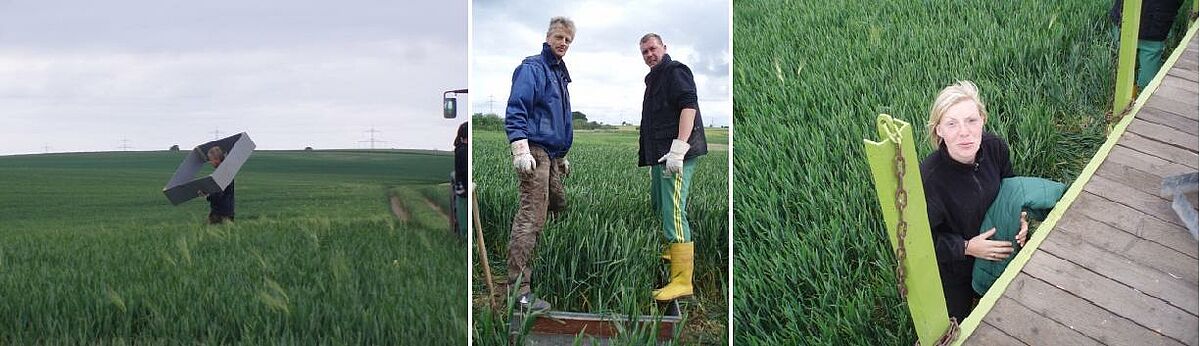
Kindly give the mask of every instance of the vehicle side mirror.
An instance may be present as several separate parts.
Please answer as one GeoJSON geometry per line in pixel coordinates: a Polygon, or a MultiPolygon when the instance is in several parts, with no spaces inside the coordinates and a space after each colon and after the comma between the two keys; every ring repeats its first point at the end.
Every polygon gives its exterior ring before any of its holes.
{"type": "Polygon", "coordinates": [[[443,115],[445,119],[453,119],[457,117],[457,100],[458,94],[466,94],[469,89],[458,89],[456,90],[451,90],[443,92],[443,115]]]}
{"type": "Polygon", "coordinates": [[[445,97],[444,100],[444,118],[448,119],[452,119],[456,118],[457,114],[457,99],[452,97],[445,97]]]}

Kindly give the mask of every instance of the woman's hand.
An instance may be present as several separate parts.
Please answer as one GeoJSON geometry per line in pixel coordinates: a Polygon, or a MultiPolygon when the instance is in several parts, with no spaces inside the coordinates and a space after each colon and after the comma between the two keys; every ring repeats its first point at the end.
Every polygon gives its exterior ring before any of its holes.
{"type": "Polygon", "coordinates": [[[966,255],[991,261],[999,261],[1007,258],[1012,254],[1013,250],[1011,242],[990,240],[988,239],[996,232],[996,228],[992,228],[987,231],[976,236],[967,241],[966,247],[965,251],[966,255]]]}
{"type": "Polygon", "coordinates": [[[1016,240],[1018,244],[1022,247],[1024,247],[1027,239],[1028,227],[1027,216],[1027,212],[1022,211],[1020,221],[1020,230],[1016,236],[1016,240]]]}

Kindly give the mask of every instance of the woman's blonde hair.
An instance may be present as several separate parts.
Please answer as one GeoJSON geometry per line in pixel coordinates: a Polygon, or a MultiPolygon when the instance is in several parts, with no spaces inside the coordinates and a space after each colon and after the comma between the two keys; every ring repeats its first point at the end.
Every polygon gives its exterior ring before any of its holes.
{"type": "Polygon", "coordinates": [[[929,138],[929,142],[935,150],[940,148],[944,140],[936,134],[936,128],[946,111],[953,106],[964,101],[972,101],[976,104],[979,113],[986,125],[988,115],[985,104],[980,97],[977,86],[970,81],[960,80],[942,89],[931,106],[929,119],[926,128],[929,138]]]}

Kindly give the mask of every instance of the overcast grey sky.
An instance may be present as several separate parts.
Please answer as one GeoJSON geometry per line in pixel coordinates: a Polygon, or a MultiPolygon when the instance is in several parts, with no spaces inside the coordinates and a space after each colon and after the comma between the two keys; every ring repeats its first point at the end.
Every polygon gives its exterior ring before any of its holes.
{"type": "Polygon", "coordinates": [[[570,86],[572,109],[587,114],[589,119],[612,124],[639,123],[645,76],[649,69],[641,59],[637,40],[646,33],[653,32],[661,35],[672,58],[688,65],[695,74],[702,113],[706,124],[729,125],[732,112],[730,68],[732,51],[729,42],[729,0],[575,1],[512,1],[474,0],[473,5],[473,37],[471,77],[472,112],[488,113],[492,110],[502,116],[511,86],[512,72],[524,57],[538,54],[545,39],[545,31],[551,17],[562,15],[575,21],[577,28],[575,39],[564,59],[573,79],[570,86]]]}
{"type": "Polygon", "coordinates": [[[377,147],[450,149],[457,124],[467,120],[465,109],[459,119],[449,120],[441,117],[441,91],[466,87],[467,9],[466,1],[156,1],[66,1],[0,0],[0,155],[50,152],[116,150],[126,137],[131,150],[163,150],[175,143],[186,149],[213,138],[215,129],[225,136],[246,130],[261,149],[367,148],[370,128],[376,128],[377,147]]]}

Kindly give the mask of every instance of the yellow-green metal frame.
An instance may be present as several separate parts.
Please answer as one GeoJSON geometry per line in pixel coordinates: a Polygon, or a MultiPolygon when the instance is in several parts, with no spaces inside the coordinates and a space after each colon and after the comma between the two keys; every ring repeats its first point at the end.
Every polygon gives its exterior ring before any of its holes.
{"type": "Polygon", "coordinates": [[[919,158],[916,153],[911,127],[908,123],[881,113],[877,118],[877,130],[882,141],[878,142],[864,139],[865,151],[893,251],[898,247],[897,224],[901,216],[896,208],[896,193],[897,189],[895,156],[896,145],[900,145],[905,158],[903,186],[908,194],[904,218],[909,225],[905,242],[906,255],[902,264],[907,270],[904,284],[907,289],[907,304],[921,345],[935,345],[950,326],[928,220],[926,201],[919,169],[919,158]]]}
{"type": "Polygon", "coordinates": [[[1118,64],[1113,106],[1112,111],[1115,116],[1122,114],[1128,107],[1133,98],[1136,79],[1136,59],[1139,27],[1142,4],[1142,0],[1124,0],[1121,19],[1118,58],[1118,64]]]}

